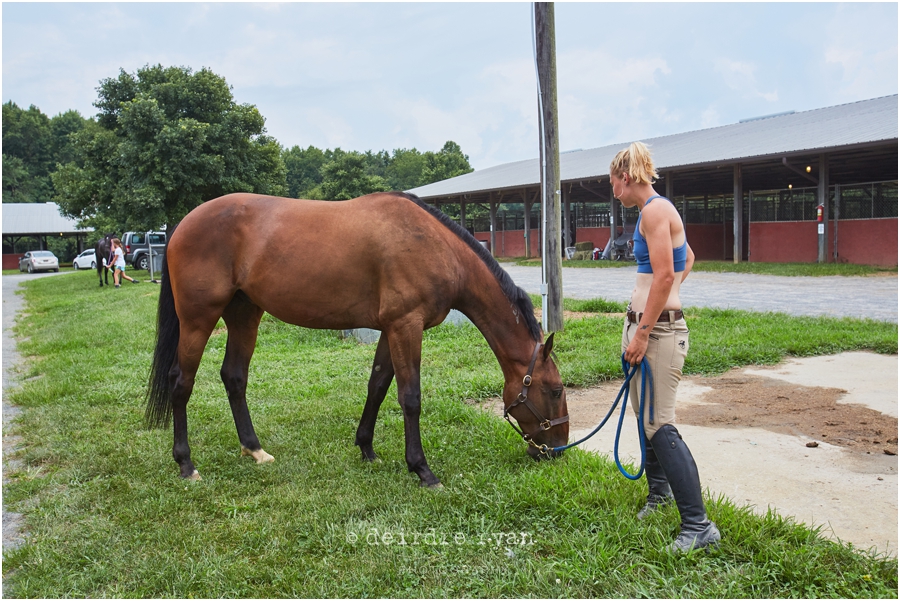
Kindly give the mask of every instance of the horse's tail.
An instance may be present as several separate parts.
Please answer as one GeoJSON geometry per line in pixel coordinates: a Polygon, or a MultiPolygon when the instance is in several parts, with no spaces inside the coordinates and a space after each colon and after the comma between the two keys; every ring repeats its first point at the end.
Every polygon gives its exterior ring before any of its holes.
{"type": "Polygon", "coordinates": [[[169,373],[176,359],[180,335],[180,322],[175,309],[175,305],[166,257],[163,256],[161,283],[157,317],[157,336],[146,399],[145,419],[148,428],[158,428],[167,427],[172,413],[172,392],[169,382],[169,373]]]}

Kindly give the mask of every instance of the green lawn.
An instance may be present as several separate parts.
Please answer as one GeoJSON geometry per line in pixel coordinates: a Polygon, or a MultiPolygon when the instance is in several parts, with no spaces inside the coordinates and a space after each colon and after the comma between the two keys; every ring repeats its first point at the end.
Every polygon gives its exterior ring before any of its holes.
{"type": "MultiPolygon", "coordinates": [[[[645,484],[624,479],[607,459],[575,449],[556,461],[536,463],[525,455],[523,443],[505,423],[463,401],[497,395],[502,387],[501,369],[474,326],[441,326],[426,333],[424,345],[422,439],[431,466],[445,486],[440,490],[421,489],[404,464],[403,419],[393,390],[381,411],[374,441],[381,463],[363,464],[353,441],[364,398],[374,347],[340,339],[334,332],[297,329],[265,316],[251,370],[248,398],[258,435],[276,463],[259,466],[242,457],[219,373],[226,335],[220,331],[210,340],[189,408],[190,441],[202,482],[183,482],[171,457],[172,432],[143,429],[143,397],[153,343],[157,288],[154,284],[99,290],[93,272],[27,282],[28,317],[18,324],[19,350],[28,361],[22,386],[8,397],[23,409],[14,431],[22,438],[21,467],[2,488],[8,510],[24,512],[30,543],[2,556],[5,597],[672,597],[897,597],[897,561],[824,539],[818,532],[772,513],[761,517],[725,498],[711,499],[707,507],[725,536],[719,551],[672,557],[659,550],[678,532],[678,512],[673,506],[641,523],[634,516],[645,495],[645,484]]],[[[689,373],[719,373],[735,365],[775,363],[787,354],[810,355],[858,349],[897,353],[897,324],[688,308],[693,347],[685,369],[689,373]]],[[[586,385],[618,376],[621,317],[602,314],[568,323],[555,344],[561,372],[568,385],[586,385]]],[[[572,310],[619,312],[621,302],[566,301],[572,310]]]]}

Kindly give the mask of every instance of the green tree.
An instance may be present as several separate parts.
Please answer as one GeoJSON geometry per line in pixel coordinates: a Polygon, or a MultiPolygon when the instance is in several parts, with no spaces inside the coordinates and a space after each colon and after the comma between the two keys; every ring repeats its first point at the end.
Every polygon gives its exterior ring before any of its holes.
{"type": "Polygon", "coordinates": [[[426,163],[425,156],[416,149],[395,149],[392,154],[390,162],[386,169],[386,179],[390,189],[402,191],[411,189],[423,184],[423,174],[426,163]]]}
{"type": "Polygon", "coordinates": [[[49,202],[52,196],[52,189],[49,177],[51,166],[51,151],[52,139],[49,118],[32,104],[26,111],[13,102],[3,103],[2,112],[3,188],[3,202],[49,202]]]}
{"type": "Polygon", "coordinates": [[[53,163],[53,170],[56,170],[58,164],[66,164],[75,160],[75,149],[72,135],[83,130],[86,126],[88,120],[82,117],[78,111],[70,110],[53,117],[50,121],[51,140],[50,145],[50,153],[53,163]]]}
{"type": "Polygon", "coordinates": [[[423,185],[447,179],[468,173],[474,170],[469,163],[468,155],[464,154],[458,144],[452,141],[447,141],[441,150],[437,153],[425,152],[425,164],[422,181],[419,185],[423,185]]]}
{"type": "Polygon", "coordinates": [[[50,119],[33,105],[27,110],[23,110],[10,100],[3,105],[3,202],[51,202],[54,192],[51,177],[58,164],[70,162],[73,158],[71,135],[84,128],[86,121],[77,111],[71,110],[50,119]]]}
{"type": "Polygon", "coordinates": [[[295,146],[283,152],[282,156],[286,172],[287,195],[292,198],[311,198],[310,193],[322,183],[321,167],[328,161],[323,150],[312,146],[302,150],[299,146],[295,146]]]}
{"type": "Polygon", "coordinates": [[[371,193],[389,190],[388,186],[382,177],[370,173],[366,155],[357,151],[345,152],[339,149],[335,149],[332,160],[321,167],[322,180],[321,187],[323,200],[342,200],[351,199],[371,193]]]}
{"type": "Polygon", "coordinates": [[[101,80],[96,106],[99,110],[96,127],[87,127],[70,135],[74,160],[59,168],[53,179],[57,192],[56,199],[64,213],[89,225],[113,222],[121,229],[145,230],[173,224],[205,200],[232,192],[285,194],[285,170],[280,147],[275,140],[265,135],[264,119],[255,106],[235,103],[226,80],[206,68],[194,73],[189,67],[144,66],[133,75],[121,69],[118,77],[101,80]]]}

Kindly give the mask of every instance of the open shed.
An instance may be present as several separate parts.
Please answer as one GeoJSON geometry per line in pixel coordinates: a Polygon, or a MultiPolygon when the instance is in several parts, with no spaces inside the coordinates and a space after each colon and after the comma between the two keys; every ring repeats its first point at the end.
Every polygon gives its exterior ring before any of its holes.
{"type": "MultiPolygon", "coordinates": [[[[713,128],[642,140],[650,146],[660,176],[655,188],[673,202],[683,217],[691,245],[698,259],[773,262],[815,262],[820,254],[816,207],[824,207],[827,260],[868,264],[897,265],[898,169],[898,95],[818,109],[763,116],[713,128]]],[[[541,228],[539,167],[537,158],[499,165],[410,190],[428,203],[459,205],[460,223],[489,245],[495,256],[536,256],[541,228]],[[482,206],[478,219],[467,219],[467,207],[482,206]]],[[[587,240],[602,249],[610,238],[634,228],[638,210],[624,211],[611,193],[608,169],[612,158],[631,141],[597,148],[560,153],[564,247],[587,240]]]]}
{"type": "MultiPolygon", "coordinates": [[[[65,217],[60,214],[58,206],[54,203],[2,203],[3,269],[17,269],[19,259],[26,252],[33,250],[47,250],[49,239],[75,239],[76,255],[84,249],[93,230],[92,228],[79,228],[74,220],[65,217]]],[[[60,261],[69,261],[72,257],[61,257],[60,261]]]]}

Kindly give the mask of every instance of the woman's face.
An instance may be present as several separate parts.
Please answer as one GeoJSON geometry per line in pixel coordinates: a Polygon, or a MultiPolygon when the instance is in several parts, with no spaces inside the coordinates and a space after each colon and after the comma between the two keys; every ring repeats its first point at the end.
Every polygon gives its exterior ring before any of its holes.
{"type": "Polygon", "coordinates": [[[627,182],[627,175],[625,174],[615,175],[617,174],[611,174],[610,179],[612,187],[613,196],[621,201],[626,192],[627,182]]]}

